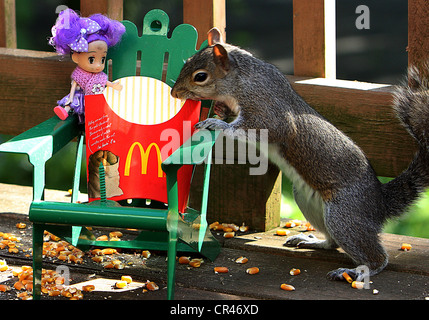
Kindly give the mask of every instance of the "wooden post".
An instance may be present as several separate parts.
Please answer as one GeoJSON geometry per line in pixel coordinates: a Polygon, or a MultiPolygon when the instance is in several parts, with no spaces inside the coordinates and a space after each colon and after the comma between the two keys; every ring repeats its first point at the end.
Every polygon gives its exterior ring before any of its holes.
{"type": "MultiPolygon", "coordinates": [[[[426,0],[409,0],[408,3],[408,64],[416,66],[421,70],[424,70],[423,66],[429,59],[429,41],[426,40],[429,39],[429,22],[428,18],[429,14],[429,2],[426,0]]],[[[427,73],[425,77],[429,79],[429,75],[427,73]]]]}
{"type": "Polygon", "coordinates": [[[15,48],[17,47],[16,26],[16,19],[15,0],[0,0],[0,47],[15,48]]]}
{"type": "Polygon", "coordinates": [[[293,0],[293,36],[294,58],[294,74],[297,76],[322,77],[331,78],[336,78],[336,57],[335,34],[335,0],[311,0],[313,1],[293,0]]]}
{"type": "Polygon", "coordinates": [[[207,33],[211,28],[215,27],[219,28],[222,33],[225,41],[226,37],[225,29],[226,27],[226,5],[225,0],[183,0],[183,22],[194,26],[198,32],[198,38],[197,47],[199,47],[203,41],[207,39],[207,33]]]}
{"type": "Polygon", "coordinates": [[[119,21],[123,20],[123,0],[96,0],[98,1],[90,0],[80,0],[80,9],[82,16],[86,17],[92,14],[99,13],[106,14],[109,18],[114,19],[119,21]]]}

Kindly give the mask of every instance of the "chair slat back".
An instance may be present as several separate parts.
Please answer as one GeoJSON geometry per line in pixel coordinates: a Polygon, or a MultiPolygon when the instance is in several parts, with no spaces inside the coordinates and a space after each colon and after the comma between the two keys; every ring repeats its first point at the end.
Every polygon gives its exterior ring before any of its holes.
{"type": "Polygon", "coordinates": [[[193,26],[186,24],[179,25],[173,31],[170,38],[168,37],[169,23],[169,18],[166,13],[158,9],[154,9],[146,14],[143,21],[142,35],[138,36],[138,30],[135,24],[129,21],[122,21],[126,28],[126,32],[122,38],[121,42],[113,48],[109,49],[107,59],[111,61],[112,80],[124,77],[138,75],[150,77],[163,81],[172,86],[177,78],[184,63],[188,58],[197,52],[196,47],[198,35],[196,30],[193,26]],[[141,52],[141,59],[140,74],[137,74],[137,62],[138,52],[141,52]],[[166,72],[163,71],[166,64],[166,72]]]}

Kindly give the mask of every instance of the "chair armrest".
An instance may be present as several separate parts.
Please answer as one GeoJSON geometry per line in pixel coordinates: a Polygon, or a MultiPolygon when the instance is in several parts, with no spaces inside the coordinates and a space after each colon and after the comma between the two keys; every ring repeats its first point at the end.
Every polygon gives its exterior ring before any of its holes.
{"type": "Polygon", "coordinates": [[[43,194],[45,183],[45,163],[58,151],[79,134],[79,130],[76,117],[71,116],[64,121],[55,116],[0,145],[0,152],[27,154],[30,162],[34,166],[33,179],[33,200],[39,200],[43,198],[43,194]]]}
{"type": "Polygon", "coordinates": [[[49,159],[69,142],[78,135],[79,131],[76,117],[70,117],[64,121],[61,120],[55,116],[26,131],[19,135],[0,145],[0,152],[28,154],[29,160],[33,165],[41,161],[45,162],[49,159]]]}
{"type": "Polygon", "coordinates": [[[187,141],[169,156],[162,164],[163,169],[167,169],[167,166],[172,165],[190,165],[201,164],[211,153],[212,148],[218,137],[221,131],[199,130],[192,135],[187,141]]]}

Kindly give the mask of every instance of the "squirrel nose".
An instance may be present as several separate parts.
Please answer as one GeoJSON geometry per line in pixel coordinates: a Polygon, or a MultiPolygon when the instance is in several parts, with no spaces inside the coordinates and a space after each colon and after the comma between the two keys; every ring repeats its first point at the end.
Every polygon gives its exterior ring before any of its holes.
{"type": "Polygon", "coordinates": [[[171,93],[172,97],[177,98],[179,98],[178,93],[178,91],[174,86],[171,91],[171,93]]]}

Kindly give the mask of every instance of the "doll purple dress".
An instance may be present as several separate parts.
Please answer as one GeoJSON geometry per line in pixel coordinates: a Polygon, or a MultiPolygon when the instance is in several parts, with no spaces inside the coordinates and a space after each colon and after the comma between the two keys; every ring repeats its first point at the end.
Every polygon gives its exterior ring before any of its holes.
{"type": "MultiPolygon", "coordinates": [[[[84,96],[86,95],[101,94],[104,90],[108,79],[107,75],[103,72],[98,73],[94,73],[88,72],[77,66],[71,75],[71,79],[75,81],[78,85],[74,94],[73,101],[71,101],[69,105],[75,114],[77,114],[79,119],[79,123],[84,123],[84,96]]],[[[57,104],[62,107],[65,107],[70,95],[70,93],[57,102],[57,104]]]]}

